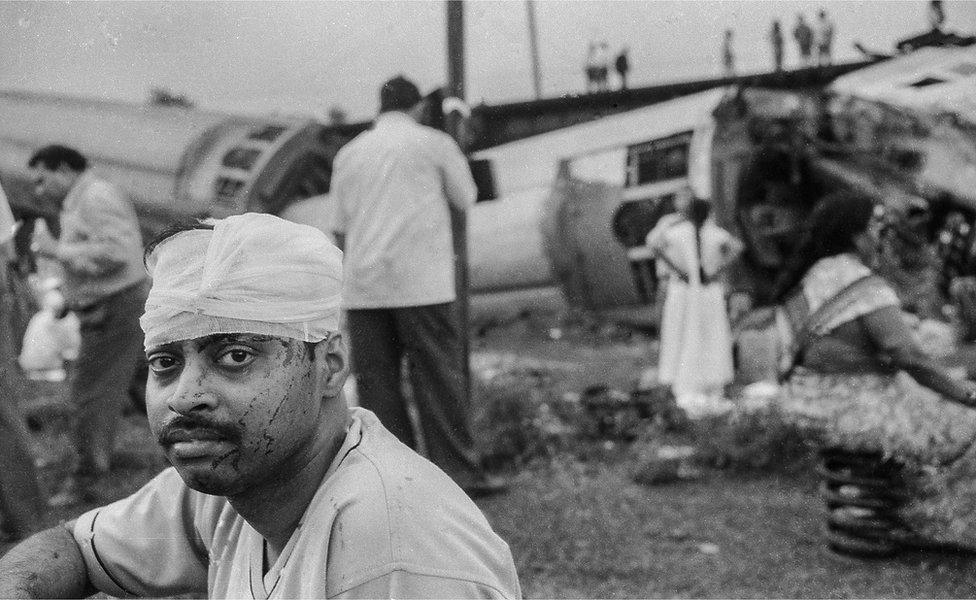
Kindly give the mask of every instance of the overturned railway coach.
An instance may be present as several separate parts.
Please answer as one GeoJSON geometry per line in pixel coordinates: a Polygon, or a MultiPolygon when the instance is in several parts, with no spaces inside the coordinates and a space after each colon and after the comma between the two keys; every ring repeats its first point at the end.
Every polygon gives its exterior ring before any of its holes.
{"type": "MultiPolygon", "coordinates": [[[[944,280],[976,271],[976,48],[922,50],[840,77],[829,88],[800,91],[718,88],[482,150],[473,157],[491,166],[494,193],[482,193],[469,219],[468,247],[471,291],[478,295],[556,291],[571,304],[646,322],[657,284],[648,258],[641,250],[645,236],[661,216],[673,210],[674,195],[686,188],[713,200],[716,219],[746,242],[747,253],[732,275],[733,288],[764,302],[811,205],[826,191],[847,186],[868,192],[897,215],[911,215],[935,249],[944,280]]],[[[0,92],[0,177],[14,205],[26,212],[41,212],[32,204],[26,161],[35,148],[52,142],[76,146],[102,172],[129,191],[148,235],[178,218],[259,210],[322,226],[331,208],[328,192],[333,154],[353,133],[304,119],[246,117],[175,107],[143,106],[39,94],[0,92]]]]}
{"type": "Polygon", "coordinates": [[[37,206],[31,196],[31,180],[26,164],[33,151],[46,144],[58,143],[75,147],[89,158],[94,168],[125,189],[132,199],[145,232],[152,234],[177,219],[195,216],[217,216],[252,210],[278,213],[294,201],[328,191],[331,159],[343,139],[331,135],[329,130],[309,120],[278,118],[253,118],[178,107],[133,104],[35,93],[0,92],[0,177],[16,211],[50,217],[54,214],[50,207],[37,206]]]}
{"type": "MultiPolygon", "coordinates": [[[[901,287],[940,287],[943,293],[954,276],[976,274],[976,96],[976,48],[932,48],[890,60],[840,78],[827,88],[795,92],[755,89],[715,89],[483,151],[478,155],[494,163],[503,202],[536,203],[541,240],[534,252],[545,257],[570,302],[593,309],[609,309],[635,321],[654,314],[645,307],[653,301],[656,278],[649,258],[642,248],[646,234],[663,214],[672,211],[674,194],[683,188],[712,199],[717,220],[745,241],[747,251],[732,276],[732,288],[759,303],[769,302],[773,285],[815,201],[829,191],[847,188],[867,193],[882,205],[901,254],[884,266],[901,287]],[[542,162],[553,155],[558,158],[546,178],[542,162]],[[919,278],[914,271],[927,268],[933,279],[919,278]],[[927,263],[918,256],[932,254],[927,263]]],[[[905,289],[907,297],[920,291],[905,289]]]]}

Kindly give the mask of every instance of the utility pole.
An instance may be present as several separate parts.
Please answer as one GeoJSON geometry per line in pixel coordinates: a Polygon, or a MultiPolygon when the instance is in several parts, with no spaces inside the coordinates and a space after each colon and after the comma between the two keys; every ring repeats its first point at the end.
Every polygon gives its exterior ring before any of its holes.
{"type": "MultiPolygon", "coordinates": [[[[456,307],[462,345],[463,376],[466,402],[470,403],[471,390],[470,375],[469,309],[468,278],[468,260],[466,227],[467,217],[465,212],[449,205],[451,218],[455,269],[456,307]]],[[[447,42],[447,94],[465,101],[464,29],[463,8],[462,0],[446,0],[447,42]]],[[[461,115],[455,114],[445,115],[445,128],[461,146],[462,151],[468,151],[464,146],[465,139],[461,132],[461,115]]]]}
{"type": "Polygon", "coordinates": [[[537,31],[535,15],[535,5],[534,0],[526,0],[527,19],[528,23],[530,46],[530,51],[532,63],[534,94],[537,100],[541,98],[541,77],[538,46],[537,31]]]}
{"type": "Polygon", "coordinates": [[[463,8],[463,0],[447,0],[447,63],[448,69],[447,78],[449,95],[465,100],[465,93],[464,29],[463,8]]]}

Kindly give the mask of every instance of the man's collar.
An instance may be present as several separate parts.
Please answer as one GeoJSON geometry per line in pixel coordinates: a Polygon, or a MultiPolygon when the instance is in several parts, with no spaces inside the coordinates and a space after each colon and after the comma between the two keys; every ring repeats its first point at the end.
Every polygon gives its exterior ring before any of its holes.
{"type": "Polygon", "coordinates": [[[405,112],[401,111],[388,111],[379,114],[375,121],[376,125],[411,123],[416,124],[416,122],[414,118],[405,112]]]}
{"type": "Polygon", "coordinates": [[[80,173],[71,187],[61,203],[61,210],[62,212],[71,207],[78,202],[78,198],[84,193],[84,191],[95,176],[92,174],[91,169],[86,169],[80,173]]]}
{"type": "Polygon", "coordinates": [[[61,205],[62,211],[73,205],[90,183],[95,177],[90,169],[81,172],[75,180],[65,197],[61,205]]]}
{"type": "Polygon", "coordinates": [[[85,188],[95,177],[90,169],[87,169],[79,173],[71,187],[68,194],[69,196],[77,191],[85,188]]]}

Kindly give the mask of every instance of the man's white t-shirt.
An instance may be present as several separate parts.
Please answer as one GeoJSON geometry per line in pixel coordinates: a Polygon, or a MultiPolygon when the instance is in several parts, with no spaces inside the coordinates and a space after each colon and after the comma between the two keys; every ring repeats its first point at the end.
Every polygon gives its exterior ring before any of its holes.
{"type": "Polygon", "coordinates": [[[494,533],[481,511],[445,473],[398,441],[369,410],[353,408],[345,440],[299,524],[276,563],[264,574],[264,539],[221,497],[207,495],[188,489],[172,467],[164,471],[132,496],[82,515],[75,524],[74,535],[84,558],[90,580],[102,591],[115,596],[163,597],[186,593],[206,593],[213,598],[517,598],[521,593],[512,556],[506,543],[494,533]]]}
{"type": "Polygon", "coordinates": [[[409,115],[395,111],[380,114],[372,130],[362,133],[343,147],[335,157],[330,194],[335,203],[330,230],[345,235],[344,284],[343,300],[345,308],[356,309],[420,306],[449,302],[455,299],[454,259],[449,204],[463,210],[475,202],[476,190],[467,161],[452,138],[443,132],[417,124],[409,115]]]}

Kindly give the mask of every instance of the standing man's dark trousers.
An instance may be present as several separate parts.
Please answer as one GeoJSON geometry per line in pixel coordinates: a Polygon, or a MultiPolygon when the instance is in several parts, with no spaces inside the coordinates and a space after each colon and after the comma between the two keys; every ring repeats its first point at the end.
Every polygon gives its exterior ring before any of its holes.
{"type": "Polygon", "coordinates": [[[19,386],[9,385],[10,372],[0,368],[0,414],[0,514],[3,518],[2,527],[2,534],[19,540],[39,529],[43,503],[37,480],[32,456],[29,450],[27,430],[16,406],[17,397],[11,392],[19,386]]]}
{"type": "Polygon", "coordinates": [[[401,380],[401,358],[405,355],[428,458],[455,479],[462,487],[482,476],[471,433],[462,344],[453,303],[411,307],[349,310],[347,314],[353,368],[356,378],[360,405],[374,412],[386,427],[411,448],[418,448],[408,413],[401,380]]]}
{"type": "Polygon", "coordinates": [[[75,310],[81,325],[81,344],[71,383],[70,398],[73,409],[73,437],[77,456],[72,478],[65,485],[61,492],[50,501],[54,506],[90,500],[91,491],[90,487],[99,476],[109,471],[122,404],[127,400],[130,383],[138,367],[138,359],[143,350],[143,335],[139,323],[147,294],[146,283],[140,283],[120,291],[90,306],[75,310]]]}
{"type": "Polygon", "coordinates": [[[8,265],[0,261],[0,517],[2,521],[2,535],[20,539],[39,529],[43,503],[36,476],[33,459],[29,447],[26,427],[17,405],[29,392],[26,379],[16,363],[28,315],[23,313],[31,309],[22,302],[26,289],[17,290],[18,277],[8,265]]]}

